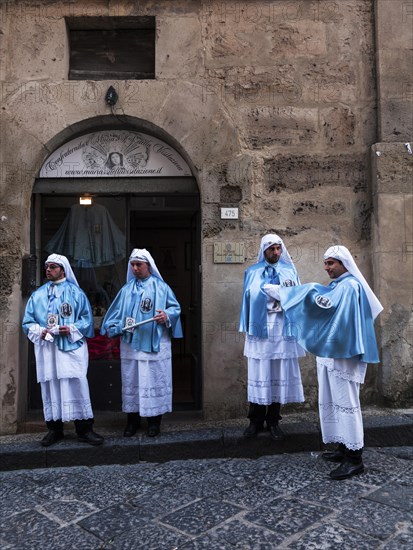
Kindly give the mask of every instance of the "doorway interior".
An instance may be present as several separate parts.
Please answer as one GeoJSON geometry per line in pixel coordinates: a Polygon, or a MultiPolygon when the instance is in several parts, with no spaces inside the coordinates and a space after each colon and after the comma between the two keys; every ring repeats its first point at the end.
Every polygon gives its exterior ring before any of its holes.
{"type": "MultiPolygon", "coordinates": [[[[88,376],[93,408],[97,411],[121,411],[121,396],[119,338],[113,339],[100,335],[100,328],[105,312],[125,282],[128,258],[133,248],[145,248],[150,251],[163,278],[173,290],[181,306],[181,318],[184,334],[184,339],[173,339],[173,410],[201,410],[201,347],[200,226],[199,193],[144,193],[140,194],[94,194],[91,205],[79,205],[79,195],[35,194],[32,234],[32,248],[37,258],[38,284],[45,282],[43,269],[45,258],[54,251],[68,257],[81,287],[87,295],[92,307],[94,319],[95,337],[88,340],[89,354],[88,376]]],[[[29,371],[29,411],[42,409],[40,389],[36,381],[34,355],[31,349],[29,371]]]]}

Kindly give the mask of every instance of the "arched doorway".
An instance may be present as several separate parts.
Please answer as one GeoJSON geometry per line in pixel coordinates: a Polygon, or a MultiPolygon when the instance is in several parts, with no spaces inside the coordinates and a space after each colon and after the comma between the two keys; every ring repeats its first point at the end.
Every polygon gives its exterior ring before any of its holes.
{"type": "MultiPolygon", "coordinates": [[[[74,138],[55,150],[45,161],[33,188],[32,229],[32,251],[37,259],[37,285],[42,284],[44,259],[52,252],[64,254],[69,258],[80,285],[89,298],[94,315],[95,337],[89,340],[89,381],[93,406],[96,411],[121,411],[119,341],[99,335],[100,324],[107,308],[125,281],[127,261],[131,250],[137,247],[150,249],[163,276],[174,291],[181,305],[184,339],[173,341],[173,362],[174,410],[201,409],[200,327],[201,323],[200,293],[200,218],[199,193],[195,178],[181,155],[166,142],[150,135],[128,130],[101,130],[74,138]],[[88,199],[89,204],[80,204],[81,197],[88,199]]],[[[29,370],[29,410],[41,409],[41,399],[33,365],[29,370]]]]}

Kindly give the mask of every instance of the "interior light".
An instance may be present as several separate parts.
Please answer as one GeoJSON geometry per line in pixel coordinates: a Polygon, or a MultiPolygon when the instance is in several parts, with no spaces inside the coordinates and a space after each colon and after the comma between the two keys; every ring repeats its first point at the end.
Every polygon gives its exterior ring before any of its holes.
{"type": "Polygon", "coordinates": [[[79,201],[80,205],[91,205],[92,203],[92,197],[89,195],[82,195],[84,196],[80,196],[79,201]]]}

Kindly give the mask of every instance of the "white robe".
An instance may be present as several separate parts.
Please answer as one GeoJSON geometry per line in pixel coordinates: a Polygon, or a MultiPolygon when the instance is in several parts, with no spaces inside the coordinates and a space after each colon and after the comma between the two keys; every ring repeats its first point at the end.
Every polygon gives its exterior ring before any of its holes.
{"type": "MultiPolygon", "coordinates": [[[[77,349],[69,351],[61,351],[50,341],[42,340],[40,336],[42,329],[38,324],[32,324],[29,329],[28,337],[34,344],[36,362],[37,380],[41,386],[43,409],[45,421],[58,420],[65,422],[93,418],[88,382],[86,377],[88,364],[88,350],[86,341],[77,349]]],[[[72,325],[70,338],[73,342],[82,339],[82,334],[72,325]]]]}
{"type": "MultiPolygon", "coordinates": [[[[267,314],[268,339],[262,339],[246,334],[244,354],[248,359],[248,402],[267,406],[274,403],[304,402],[304,394],[298,361],[298,357],[306,356],[304,351],[295,340],[288,339],[283,336],[284,317],[282,312],[272,312],[267,314]]],[[[271,311],[272,299],[268,296],[268,310],[271,311]]]]}
{"type": "Polygon", "coordinates": [[[172,361],[171,340],[169,336],[169,330],[164,328],[160,342],[160,351],[156,353],[145,352],[133,349],[131,345],[121,341],[120,351],[121,355],[122,399],[122,411],[128,413],[139,412],[142,417],[151,417],[161,415],[167,412],[172,412],[172,361]]]}
{"type": "Polygon", "coordinates": [[[357,450],[364,447],[364,434],[360,400],[359,396],[360,386],[364,382],[367,364],[354,357],[346,359],[317,358],[317,372],[319,388],[319,414],[323,443],[341,443],[351,450],[357,450]]]}

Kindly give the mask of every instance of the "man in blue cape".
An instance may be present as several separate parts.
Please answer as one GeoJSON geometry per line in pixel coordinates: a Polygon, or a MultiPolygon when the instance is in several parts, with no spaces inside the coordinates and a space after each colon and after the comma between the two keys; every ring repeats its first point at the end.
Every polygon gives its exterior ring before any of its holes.
{"type": "Polygon", "coordinates": [[[93,431],[93,416],[87,379],[88,353],[86,338],[94,336],[92,311],[86,296],[80,288],[69,262],[65,256],[52,253],[46,260],[45,266],[48,282],[33,293],[27,304],[22,324],[25,333],[34,345],[36,363],[37,379],[41,386],[44,415],[48,432],[41,442],[42,446],[49,446],[63,438],[63,422],[74,421],[79,440],[94,445],[101,445],[105,439],[93,431]]]}
{"type": "Polygon", "coordinates": [[[285,333],[296,337],[301,346],[317,356],[317,372],[319,388],[319,412],[323,443],[338,443],[337,449],[322,454],[323,459],[341,463],[330,474],[332,479],[340,480],[362,473],[364,469],[362,458],[364,438],[360,399],[360,386],[364,381],[368,363],[379,363],[379,358],[374,329],[374,320],[383,308],[358,268],[349,250],[343,246],[337,245],[329,248],[324,255],[324,267],[332,281],[327,287],[315,283],[305,284],[295,288],[286,288],[269,285],[266,290],[271,296],[279,298],[286,317],[285,333]]]}
{"type": "Polygon", "coordinates": [[[244,353],[248,360],[248,393],[249,409],[248,416],[250,423],[243,435],[248,438],[256,436],[262,429],[265,420],[273,440],[284,440],[284,435],[279,426],[281,404],[304,401],[303,389],[297,357],[304,356],[304,351],[297,343],[294,337],[283,336],[284,317],[278,302],[264,292],[265,284],[292,286],[299,284],[299,278],[292,260],[282,239],[277,234],[268,234],[262,238],[257,262],[245,271],[242,305],[239,330],[246,333],[244,353]]]}
{"type": "Polygon", "coordinates": [[[171,337],[181,338],[180,306],[172,290],[164,281],[150,253],[145,249],[134,249],[129,259],[126,284],[122,287],[106,314],[102,324],[101,334],[106,334],[110,337],[121,336],[120,352],[121,356],[122,400],[122,410],[127,413],[127,423],[124,432],[125,437],[133,437],[140,425],[140,417],[147,417],[147,435],[153,437],[159,435],[162,414],[172,411],[172,362],[171,337]],[[133,325],[148,321],[134,328],[133,325]]]}

